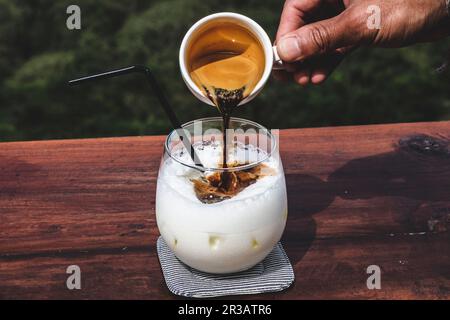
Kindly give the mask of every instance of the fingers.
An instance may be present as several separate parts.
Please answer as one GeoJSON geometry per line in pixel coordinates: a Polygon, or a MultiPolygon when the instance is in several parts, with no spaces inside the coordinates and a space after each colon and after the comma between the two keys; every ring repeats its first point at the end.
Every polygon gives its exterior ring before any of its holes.
{"type": "Polygon", "coordinates": [[[358,45],[363,39],[365,35],[364,28],[363,19],[355,19],[352,10],[346,10],[338,16],[303,26],[298,29],[283,36],[278,42],[277,49],[281,59],[286,62],[294,62],[304,60],[318,55],[322,55],[342,47],[358,45]]]}
{"type": "Polygon", "coordinates": [[[328,61],[320,63],[320,62],[313,67],[313,71],[311,73],[310,82],[315,85],[317,85],[321,84],[326,81],[331,74],[337,67],[343,59],[343,57],[340,57],[340,59],[330,57],[328,61]]]}
{"type": "Polygon", "coordinates": [[[278,71],[274,78],[285,80],[292,79],[301,86],[306,86],[310,84],[317,85],[323,83],[350,52],[354,50],[353,46],[345,48],[341,48],[331,53],[302,62],[290,64],[290,70],[282,72],[278,71]]]}
{"type": "Polygon", "coordinates": [[[319,84],[323,83],[327,78],[331,72],[331,70],[329,70],[322,68],[323,69],[318,69],[313,72],[311,76],[311,83],[316,85],[319,84]]]}
{"type": "Polygon", "coordinates": [[[298,71],[293,74],[293,78],[295,82],[302,86],[305,86],[309,84],[310,82],[311,75],[311,71],[310,68],[305,68],[305,69],[298,71]]]}
{"type": "Polygon", "coordinates": [[[281,17],[279,26],[276,37],[276,42],[283,36],[298,29],[306,24],[305,20],[305,16],[320,5],[321,0],[286,0],[281,17]]]}
{"type": "Polygon", "coordinates": [[[279,71],[274,74],[275,79],[285,80],[291,79],[303,86],[323,83],[342,60],[351,47],[361,43],[364,35],[365,18],[361,19],[354,10],[348,8],[338,15],[331,18],[307,24],[307,20],[311,21],[311,16],[317,14],[316,10],[327,3],[323,0],[287,0],[284,7],[277,35],[277,50],[284,63],[285,71],[279,71]]]}

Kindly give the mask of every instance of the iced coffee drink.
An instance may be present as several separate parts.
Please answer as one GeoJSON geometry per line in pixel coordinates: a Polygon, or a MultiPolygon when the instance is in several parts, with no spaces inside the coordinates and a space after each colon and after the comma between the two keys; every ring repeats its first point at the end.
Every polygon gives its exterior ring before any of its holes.
{"type": "Polygon", "coordinates": [[[247,120],[232,118],[226,136],[222,131],[222,117],[194,121],[183,126],[203,166],[195,165],[175,130],[168,136],[157,182],[156,211],[158,227],[165,241],[180,260],[192,268],[211,273],[229,273],[248,269],[264,259],[271,251],[280,239],[284,229],[287,217],[287,201],[284,174],[278,151],[276,137],[264,127],[247,120]],[[225,135],[227,140],[226,156],[223,152],[224,148],[223,144],[225,135]]]}

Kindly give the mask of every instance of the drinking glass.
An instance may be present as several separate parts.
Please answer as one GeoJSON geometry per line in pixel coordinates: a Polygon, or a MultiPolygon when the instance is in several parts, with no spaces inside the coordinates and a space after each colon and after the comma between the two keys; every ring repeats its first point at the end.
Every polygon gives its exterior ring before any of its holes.
{"type": "Polygon", "coordinates": [[[192,121],[182,126],[184,135],[175,130],[168,135],[164,147],[164,152],[158,176],[156,198],[156,217],[159,230],[164,240],[179,260],[191,267],[204,272],[213,273],[231,273],[248,269],[260,262],[269,254],[280,239],[284,230],[287,218],[287,200],[285,179],[276,135],[257,123],[239,118],[232,118],[227,133],[227,167],[223,167],[223,141],[222,118],[216,117],[192,121]],[[203,181],[213,175],[219,176],[223,174],[243,174],[243,178],[261,176],[235,195],[213,203],[202,202],[197,196],[193,181],[203,181]],[[188,138],[204,166],[196,165],[190,156],[182,140],[188,138]]]}

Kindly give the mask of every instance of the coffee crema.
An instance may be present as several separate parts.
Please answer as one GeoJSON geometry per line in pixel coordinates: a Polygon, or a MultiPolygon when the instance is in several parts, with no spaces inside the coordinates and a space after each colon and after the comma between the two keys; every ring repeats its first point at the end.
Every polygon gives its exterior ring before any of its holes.
{"type": "MultiPolygon", "coordinates": [[[[229,129],[230,119],[235,108],[253,91],[263,74],[265,66],[265,57],[263,47],[253,34],[238,24],[227,22],[218,22],[208,26],[194,38],[188,50],[188,65],[191,78],[204,94],[210,99],[220,112],[223,120],[222,130],[223,134],[223,155],[222,168],[230,167],[227,160],[227,129],[229,129]]],[[[236,172],[224,171],[193,182],[195,191],[199,200],[205,203],[212,203],[219,202],[232,197],[258,179],[261,165],[248,170],[236,172]]]]}
{"type": "Polygon", "coordinates": [[[208,25],[194,37],[187,50],[187,63],[190,75],[195,84],[209,97],[216,106],[219,104],[213,94],[216,89],[231,91],[243,89],[241,100],[248,96],[256,86],[263,74],[265,66],[265,56],[263,48],[258,39],[249,31],[238,24],[224,21],[208,25]]]}

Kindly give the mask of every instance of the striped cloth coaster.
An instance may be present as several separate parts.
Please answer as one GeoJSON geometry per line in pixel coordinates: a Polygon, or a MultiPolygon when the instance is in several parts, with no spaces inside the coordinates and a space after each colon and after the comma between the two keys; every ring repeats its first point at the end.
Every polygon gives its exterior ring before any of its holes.
{"type": "Polygon", "coordinates": [[[270,292],[277,292],[288,288],[294,282],[294,274],[293,269],[285,252],[280,242],[278,243],[270,254],[261,262],[252,268],[246,271],[226,275],[218,274],[212,274],[201,272],[186,265],[177,259],[165,242],[161,236],[157,241],[157,247],[158,255],[167,287],[173,293],[180,296],[202,298],[235,295],[254,294],[270,292]]]}

